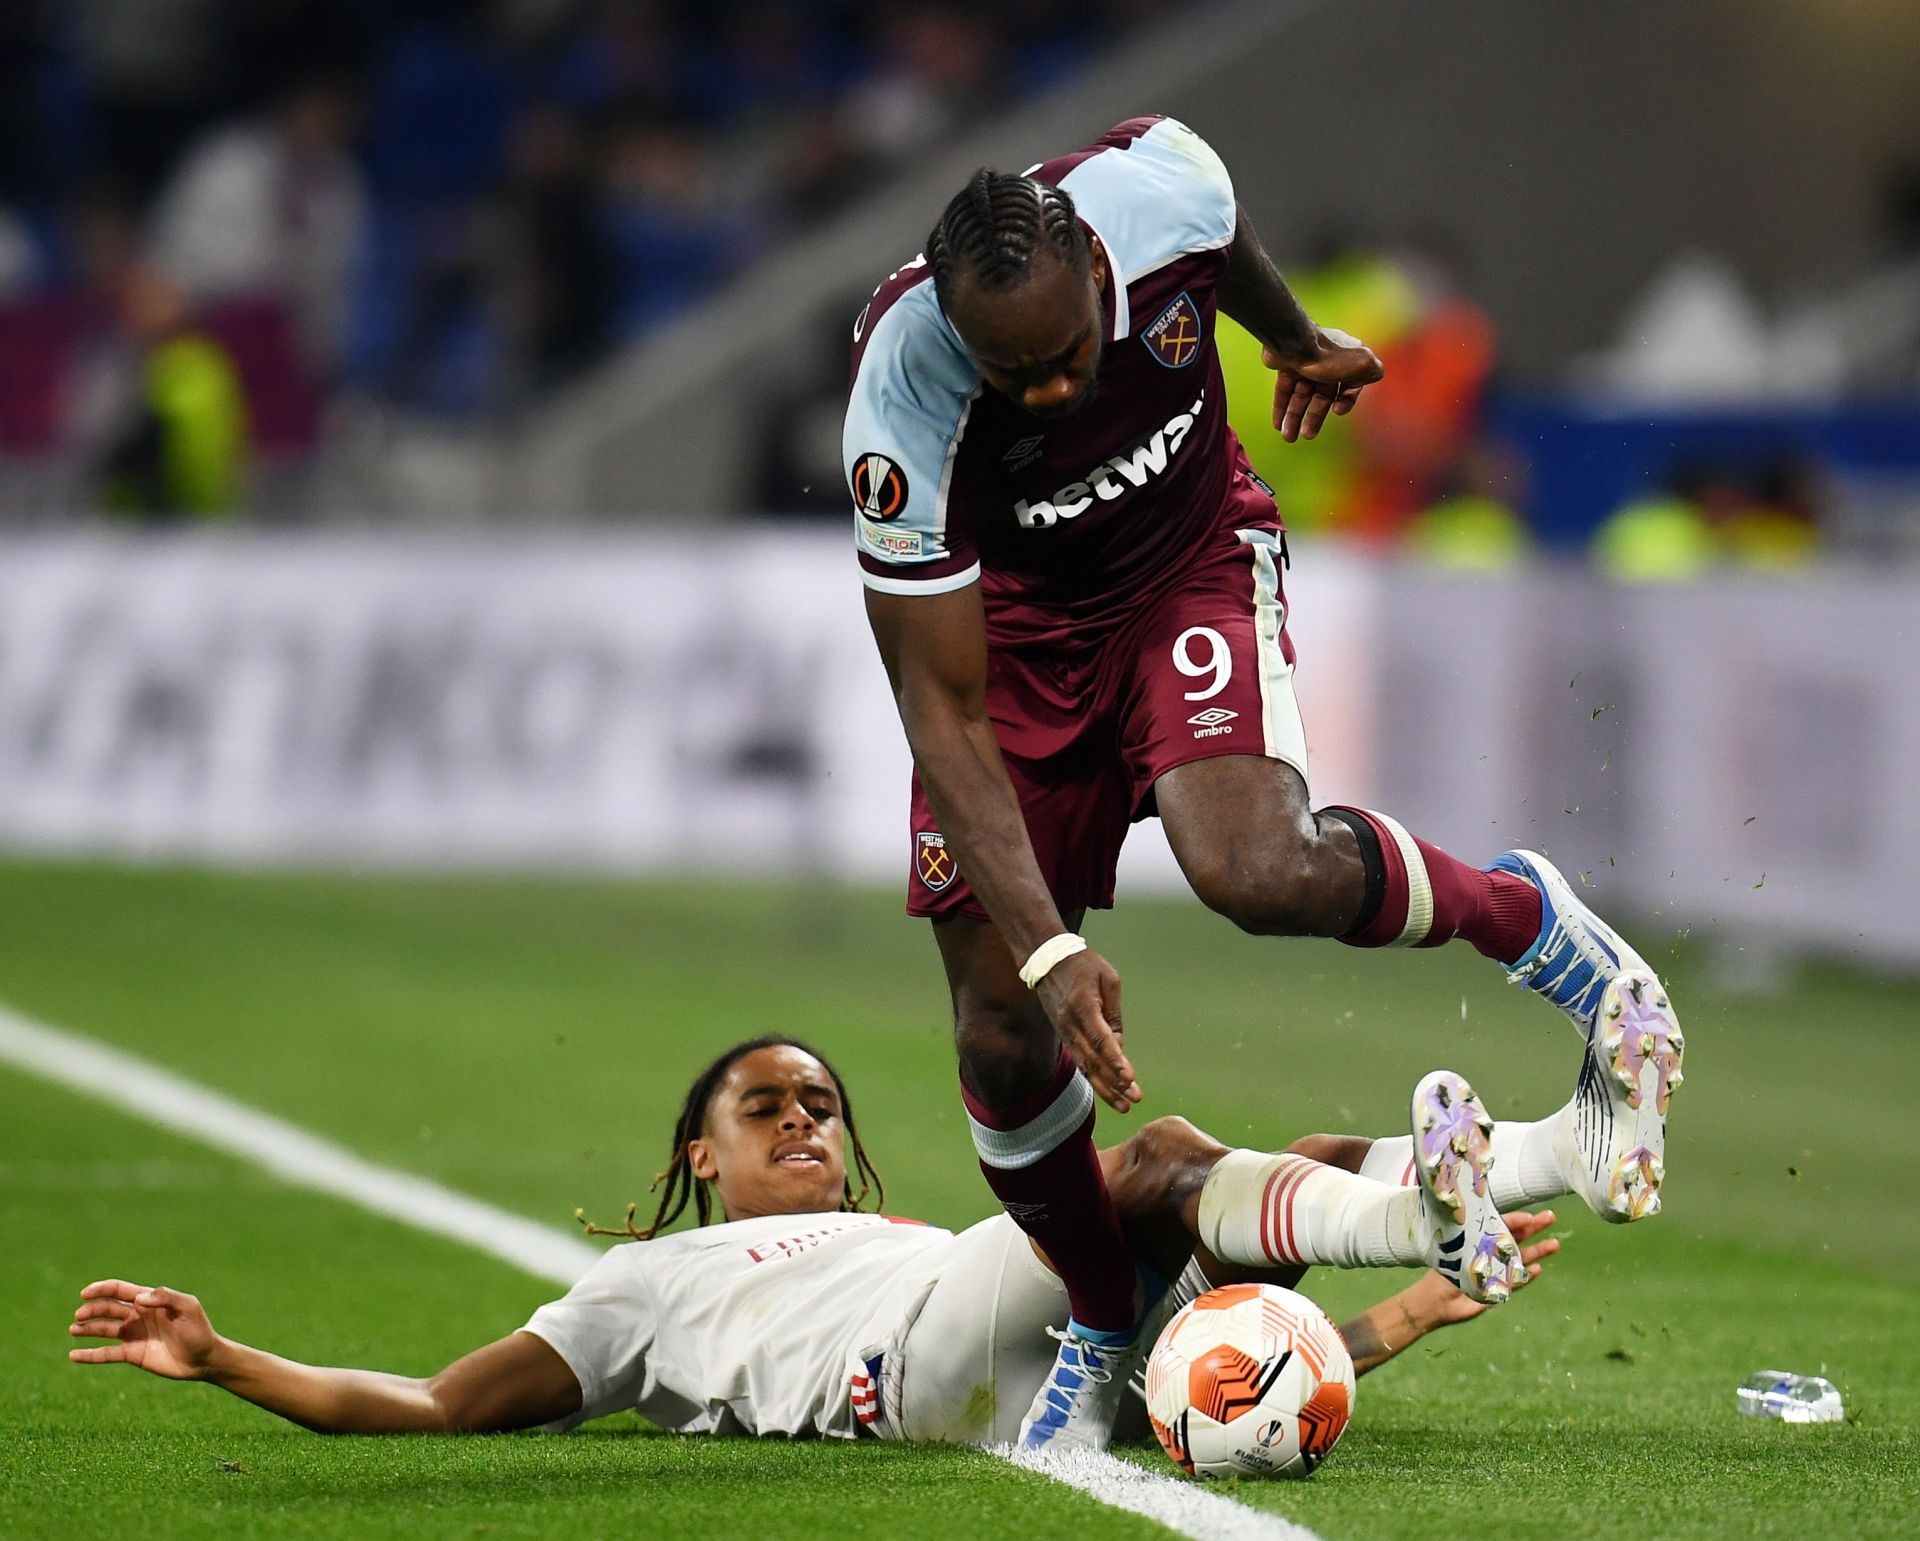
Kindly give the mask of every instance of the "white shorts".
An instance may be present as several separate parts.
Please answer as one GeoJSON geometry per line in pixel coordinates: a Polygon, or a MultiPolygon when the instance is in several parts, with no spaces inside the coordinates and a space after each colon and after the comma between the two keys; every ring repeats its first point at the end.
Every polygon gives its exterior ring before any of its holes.
{"type": "Polygon", "coordinates": [[[901,1343],[899,1392],[892,1422],[900,1437],[909,1441],[982,1444],[1012,1442],[1032,1400],[1054,1363],[1057,1345],[1046,1329],[1066,1325],[1069,1299],[1059,1278],[1041,1261],[1024,1233],[1003,1213],[971,1227],[955,1237],[952,1255],[901,1343]]]}
{"type": "MultiPolygon", "coordinates": [[[[951,1256],[898,1347],[899,1372],[889,1435],[909,1441],[978,1444],[1012,1443],[1034,1398],[1052,1368],[1059,1345],[1047,1329],[1064,1327],[1070,1314],[1066,1289],[1011,1219],[1002,1213],[955,1236],[951,1256]]],[[[1150,1314],[1144,1330],[1150,1343],[1180,1303],[1207,1287],[1203,1278],[1192,1284],[1186,1276],[1150,1314]]],[[[1144,1408],[1128,1397],[1115,1438],[1145,1438],[1144,1408]]]]}

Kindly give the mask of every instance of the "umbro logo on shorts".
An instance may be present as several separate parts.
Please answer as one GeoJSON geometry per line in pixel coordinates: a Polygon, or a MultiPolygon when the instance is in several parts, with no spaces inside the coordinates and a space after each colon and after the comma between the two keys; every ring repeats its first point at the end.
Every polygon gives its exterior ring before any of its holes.
{"type": "Polygon", "coordinates": [[[1188,723],[1196,728],[1194,738],[1215,736],[1233,731],[1229,724],[1240,715],[1233,710],[1221,707],[1210,707],[1189,717],[1188,723]]]}

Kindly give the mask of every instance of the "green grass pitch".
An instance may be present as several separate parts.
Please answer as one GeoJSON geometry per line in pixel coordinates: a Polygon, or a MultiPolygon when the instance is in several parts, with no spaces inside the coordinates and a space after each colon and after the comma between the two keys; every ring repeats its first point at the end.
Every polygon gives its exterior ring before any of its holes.
{"type": "MultiPolygon", "coordinates": [[[[689,1074],[730,1038],[775,1027],[810,1037],[841,1066],[894,1211],[956,1226],[989,1212],[955,1094],[939,970],[930,941],[889,895],[809,889],[491,879],[296,878],[11,863],[0,867],[0,1002],[119,1044],[362,1151],[557,1225],[578,1205],[607,1220],[645,1193],[689,1074]]],[[[1920,1231],[1906,1174],[1920,1041],[1905,988],[1838,969],[1805,969],[1781,992],[1751,999],[1714,990],[1699,955],[1667,953],[1655,918],[1615,917],[1670,974],[1689,1035],[1688,1083],[1676,1107],[1666,1214],[1623,1231],[1561,1206],[1566,1249],[1541,1285],[1503,1312],[1430,1340],[1361,1386],[1354,1424],[1329,1464],[1307,1484],[1241,1484],[1233,1494],[1340,1541],[1493,1527],[1502,1537],[1912,1535],[1920,1532],[1920,1231]],[[1848,1396],[1845,1425],[1797,1430],[1735,1416],[1733,1386],[1758,1367],[1826,1370],[1848,1396]]],[[[116,1273],[198,1291],[223,1331],[296,1356],[421,1373],[517,1325],[552,1290],[491,1259],[308,1193],[63,1091],[0,1069],[0,1535],[813,1536],[1135,1536],[1166,1532],[973,1452],[658,1438],[621,1419],[569,1438],[322,1440],[210,1390],[66,1365],[64,1325],[81,1282],[116,1273]]],[[[1417,1075],[1442,1063],[1470,1076],[1498,1117],[1544,1114],[1570,1092],[1577,1056],[1571,1030],[1466,950],[1367,956],[1328,944],[1256,943],[1188,904],[1127,902],[1088,928],[1126,977],[1129,1042],[1152,1112],[1181,1111],[1231,1142],[1274,1145],[1313,1129],[1395,1132],[1417,1075]]],[[[1337,1316],[1397,1284],[1400,1276],[1318,1276],[1308,1286],[1337,1316]]]]}

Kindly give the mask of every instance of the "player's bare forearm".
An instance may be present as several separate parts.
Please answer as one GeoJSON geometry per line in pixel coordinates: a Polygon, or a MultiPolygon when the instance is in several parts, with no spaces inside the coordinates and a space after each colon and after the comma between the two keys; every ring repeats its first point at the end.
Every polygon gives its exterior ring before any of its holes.
{"type": "Polygon", "coordinates": [[[74,1338],[105,1340],[102,1345],[72,1348],[68,1357],[77,1364],[130,1366],[167,1379],[207,1382],[314,1431],[339,1433],[488,1432],[539,1426],[578,1410],[582,1392],[570,1367],[550,1345],[529,1333],[517,1333],[470,1353],[427,1380],[367,1370],[313,1366],[289,1360],[223,1337],[214,1330],[198,1297],[183,1291],[112,1278],[86,1285],[68,1332],[74,1338]]]}
{"type": "Polygon", "coordinates": [[[901,597],[868,592],[868,611],[917,769],[943,835],[953,848],[959,867],[1015,956],[1021,958],[1065,927],[1041,874],[986,706],[986,640],[977,587],[949,595],[901,597]]]}
{"type": "Polygon", "coordinates": [[[247,1401],[316,1432],[370,1434],[453,1431],[425,1381],[376,1371],[312,1366],[292,1361],[248,1346],[222,1340],[202,1378],[247,1401]]]}
{"type": "Polygon", "coordinates": [[[432,1378],[417,1379],[375,1370],[312,1366],[223,1340],[203,1378],[242,1398],[316,1432],[369,1434],[506,1432],[550,1423],[579,1409],[580,1391],[572,1372],[548,1344],[529,1334],[517,1333],[463,1357],[432,1378]]]}
{"type": "Polygon", "coordinates": [[[1286,443],[1315,438],[1328,416],[1350,414],[1364,389],[1383,378],[1381,361],[1358,338],[1318,325],[1309,318],[1261,246],[1244,209],[1237,210],[1236,232],[1216,295],[1221,309],[1261,341],[1263,362],[1276,373],[1272,423],[1286,443]]]}
{"type": "Polygon", "coordinates": [[[958,866],[1018,960],[1065,927],[1037,864],[1017,800],[989,722],[953,720],[937,705],[903,716],[923,785],[941,830],[954,849],[958,866]]]}
{"type": "MultiPolygon", "coordinates": [[[[1476,1319],[1489,1308],[1483,1303],[1472,1301],[1438,1273],[1430,1270],[1405,1289],[1370,1309],[1341,1328],[1358,1375],[1385,1363],[1431,1331],[1476,1319]]],[[[1538,1279],[1544,1266],[1559,1250],[1559,1240],[1548,1233],[1555,1220],[1554,1211],[1512,1211],[1503,1215],[1515,1239],[1523,1243],[1521,1257],[1525,1270],[1520,1282],[1523,1287],[1538,1279]]]]}
{"type": "Polygon", "coordinates": [[[1244,208],[1238,208],[1235,237],[1227,252],[1227,268],[1217,289],[1218,307],[1264,344],[1286,357],[1309,357],[1316,344],[1316,328],[1265,251],[1244,208]]]}
{"type": "Polygon", "coordinates": [[[1389,1361],[1441,1323],[1424,1318],[1419,1290],[1415,1287],[1397,1293],[1341,1326],[1339,1330],[1353,1361],[1356,1376],[1364,1375],[1389,1361]]]}
{"type": "MultiPolygon", "coordinates": [[[[961,869],[1016,961],[1028,959],[1043,942],[1067,929],[1041,873],[986,707],[987,651],[984,611],[977,584],[948,594],[900,596],[868,591],[867,610],[929,802],[961,869]]],[[[1128,1111],[1142,1096],[1122,1043],[1119,975],[1090,948],[1056,961],[1034,988],[1057,1035],[1100,1096],[1118,1111],[1128,1111]]]]}

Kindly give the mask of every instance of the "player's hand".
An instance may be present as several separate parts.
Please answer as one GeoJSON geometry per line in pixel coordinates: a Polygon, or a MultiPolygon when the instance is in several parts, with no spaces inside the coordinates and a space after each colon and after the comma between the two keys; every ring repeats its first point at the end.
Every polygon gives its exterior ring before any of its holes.
{"type": "Polygon", "coordinates": [[[81,1290],[81,1303],[69,1328],[70,1337],[114,1339],[104,1347],[74,1348],[68,1353],[71,1361],[84,1364],[130,1364],[166,1378],[196,1380],[206,1378],[213,1355],[221,1343],[196,1296],[161,1287],[148,1287],[117,1279],[94,1282],[81,1290]]]}
{"type": "Polygon", "coordinates": [[[1065,1046],[1100,1097],[1119,1112],[1126,1112],[1143,1097],[1124,1051],[1118,973],[1098,953],[1088,949],[1061,960],[1041,980],[1036,990],[1043,1007],[1065,1046]]]}
{"type": "MultiPolygon", "coordinates": [[[[1514,1239],[1521,1244],[1521,1260],[1526,1269],[1521,1288],[1540,1276],[1544,1262],[1560,1250],[1560,1239],[1545,1234],[1555,1221],[1554,1211],[1514,1211],[1502,1215],[1514,1239]]],[[[1430,1272],[1414,1287],[1432,1296],[1421,1303],[1428,1309],[1428,1325],[1435,1327],[1451,1325],[1471,1320],[1489,1309],[1488,1304],[1472,1300],[1455,1285],[1436,1273],[1430,1272]]]]}
{"type": "Polygon", "coordinates": [[[1353,409],[1363,388],[1382,379],[1385,370],[1378,357],[1357,338],[1330,328],[1316,328],[1313,348],[1301,354],[1284,354],[1267,344],[1262,351],[1263,364],[1277,372],[1272,421],[1286,443],[1314,439],[1329,413],[1343,416],[1353,409]]]}

